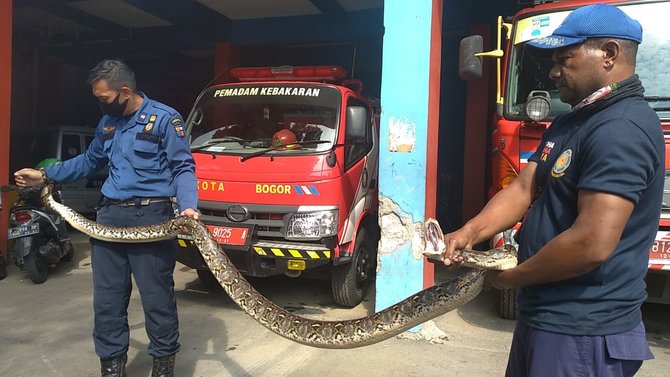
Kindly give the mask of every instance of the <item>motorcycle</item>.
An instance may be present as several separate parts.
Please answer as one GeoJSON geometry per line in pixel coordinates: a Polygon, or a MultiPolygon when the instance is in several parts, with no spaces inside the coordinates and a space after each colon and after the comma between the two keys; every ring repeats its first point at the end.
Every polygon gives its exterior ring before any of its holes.
{"type": "MultiPolygon", "coordinates": [[[[10,208],[10,226],[8,230],[8,239],[14,240],[10,253],[11,259],[21,270],[25,270],[33,283],[40,284],[47,280],[47,276],[51,266],[61,261],[71,261],[74,256],[74,248],[68,235],[67,225],[61,217],[45,208],[40,199],[41,188],[28,187],[18,191],[18,201],[10,208]]],[[[54,191],[53,195],[56,200],[61,201],[58,192],[54,191]]]]}

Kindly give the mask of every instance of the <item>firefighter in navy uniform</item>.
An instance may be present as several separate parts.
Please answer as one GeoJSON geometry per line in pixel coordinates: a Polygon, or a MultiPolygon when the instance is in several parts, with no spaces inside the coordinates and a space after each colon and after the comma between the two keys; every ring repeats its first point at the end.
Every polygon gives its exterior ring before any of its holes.
{"type": "MultiPolygon", "coordinates": [[[[99,123],[94,140],[84,153],[58,165],[39,170],[23,168],[14,174],[18,186],[40,185],[47,181],[65,183],[81,179],[96,172],[108,162],[109,175],[101,188],[103,196],[97,212],[97,222],[111,226],[137,226],[157,224],[173,218],[176,212],[197,219],[197,189],[194,164],[180,114],[170,107],[151,99],[136,89],[134,74],[124,63],[117,60],[104,60],[92,69],[88,81],[104,115],[99,123]]],[[[131,273],[135,278],[140,294],[145,315],[145,328],[150,341],[148,353],[153,356],[152,376],[173,376],[175,357],[180,348],[178,341],[178,321],[173,276],[177,248],[175,240],[133,244],[105,242],[91,239],[94,294],[93,301],[95,314],[93,336],[96,352],[101,360],[102,376],[125,376],[126,353],[129,345],[129,329],[127,321],[127,309],[131,292],[131,273]]]]}

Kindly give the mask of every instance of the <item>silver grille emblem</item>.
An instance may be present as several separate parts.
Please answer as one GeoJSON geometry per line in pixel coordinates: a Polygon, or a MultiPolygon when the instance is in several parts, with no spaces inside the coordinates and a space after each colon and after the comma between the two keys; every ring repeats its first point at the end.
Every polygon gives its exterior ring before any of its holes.
{"type": "Polygon", "coordinates": [[[226,211],[226,215],[231,221],[238,222],[242,222],[250,218],[249,213],[247,208],[241,205],[236,204],[229,207],[226,211]]]}

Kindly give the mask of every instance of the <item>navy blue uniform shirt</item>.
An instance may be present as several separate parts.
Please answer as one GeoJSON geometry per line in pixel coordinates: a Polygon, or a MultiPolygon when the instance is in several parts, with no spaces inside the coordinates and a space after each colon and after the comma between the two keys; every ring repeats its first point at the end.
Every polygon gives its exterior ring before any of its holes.
{"type": "Polygon", "coordinates": [[[130,116],[116,118],[104,114],[97,127],[95,137],[85,152],[58,165],[47,167],[45,171],[48,177],[57,182],[67,183],[81,179],[95,173],[109,162],[109,174],[102,187],[102,195],[114,200],[127,200],[136,197],[176,197],[180,211],[190,208],[197,209],[197,188],[195,176],[195,166],[187,139],[182,118],[177,111],[140,93],[144,100],[139,109],[130,116]]]}
{"type": "Polygon", "coordinates": [[[602,264],[588,273],[568,280],[525,287],[519,293],[520,320],[531,326],[542,330],[572,335],[607,335],[629,331],[641,322],[640,304],[646,299],[644,278],[648,265],[649,249],[654,241],[658,226],[664,181],[664,141],[659,119],[641,96],[622,99],[589,116],[584,116],[580,110],[557,118],[543,136],[542,143],[530,160],[537,163],[536,182],[542,191],[529,210],[521,230],[519,257],[520,263],[535,254],[548,242],[572,226],[578,214],[577,202],[579,190],[583,189],[614,194],[633,202],[635,206],[614,253],[602,264]]]}

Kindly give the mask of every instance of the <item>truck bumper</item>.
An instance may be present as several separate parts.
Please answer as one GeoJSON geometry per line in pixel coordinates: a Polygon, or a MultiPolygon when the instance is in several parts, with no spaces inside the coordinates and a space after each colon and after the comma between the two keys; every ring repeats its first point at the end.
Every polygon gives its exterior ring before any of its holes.
{"type": "MultiPolygon", "coordinates": [[[[257,277],[264,277],[289,273],[294,273],[330,264],[332,259],[333,251],[318,245],[307,246],[302,244],[286,244],[270,242],[255,242],[246,250],[223,249],[236,268],[245,275],[257,277]]],[[[179,238],[178,242],[180,249],[177,255],[177,261],[189,267],[202,270],[208,268],[196,246],[190,240],[179,238]]]]}

